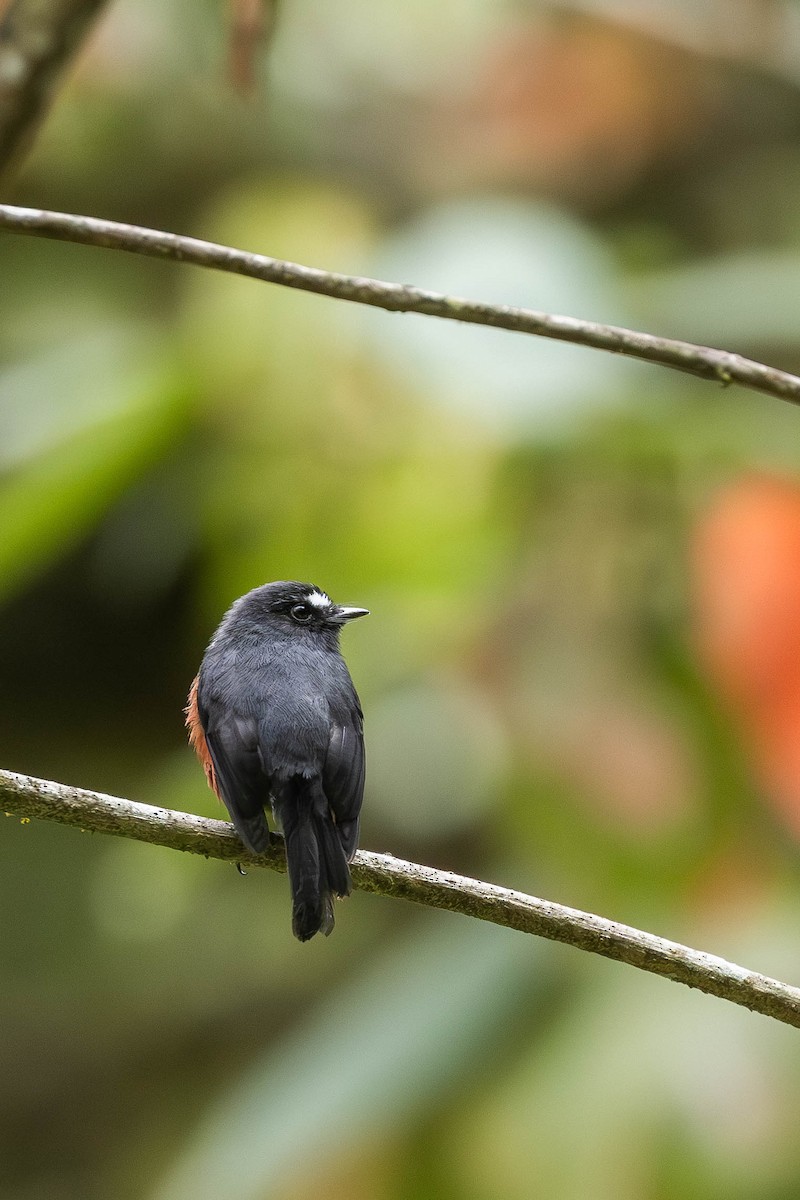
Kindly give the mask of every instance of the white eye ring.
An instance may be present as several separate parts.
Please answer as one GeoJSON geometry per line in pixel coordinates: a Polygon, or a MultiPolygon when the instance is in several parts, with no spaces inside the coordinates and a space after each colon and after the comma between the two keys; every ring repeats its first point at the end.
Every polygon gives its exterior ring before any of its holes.
{"type": "Polygon", "coordinates": [[[292,619],[298,623],[303,624],[309,623],[313,615],[311,608],[306,604],[296,604],[291,608],[290,613],[292,619]]]}

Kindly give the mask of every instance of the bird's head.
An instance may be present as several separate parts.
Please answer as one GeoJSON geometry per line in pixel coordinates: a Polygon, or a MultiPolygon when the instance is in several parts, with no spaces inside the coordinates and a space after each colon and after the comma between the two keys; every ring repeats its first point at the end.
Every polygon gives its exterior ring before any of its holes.
{"type": "Polygon", "coordinates": [[[342,626],[351,620],[368,614],[368,609],[336,605],[325,592],[311,584],[293,581],[277,581],[257,588],[243,596],[233,607],[232,613],[272,629],[275,633],[317,636],[322,635],[325,640],[337,640],[342,626]]]}

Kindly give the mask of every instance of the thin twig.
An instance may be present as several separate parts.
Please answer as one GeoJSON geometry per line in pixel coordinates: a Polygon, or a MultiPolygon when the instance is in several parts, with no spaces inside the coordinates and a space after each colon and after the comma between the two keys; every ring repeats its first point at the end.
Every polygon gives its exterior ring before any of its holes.
{"type": "Polygon", "coordinates": [[[0,23],[0,172],[19,158],[30,142],[52,99],[56,85],[95,18],[108,0],[13,0],[0,23]]]}
{"type": "Polygon", "coordinates": [[[615,353],[676,369],[721,384],[735,383],[800,405],[800,377],[729,352],[614,326],[505,305],[497,306],[374,279],[330,272],[175,234],[89,217],[0,204],[0,227],[8,231],[118,250],[217,269],[268,282],[396,312],[409,312],[540,336],[615,353]]]}
{"type": "MultiPolygon", "coordinates": [[[[355,886],[366,891],[410,900],[431,907],[445,909],[570,945],[660,975],[800,1028],[800,989],[710,955],[607,919],[508,889],[381,854],[358,851],[352,869],[355,886]]],[[[230,824],[0,770],[0,811],[28,822],[31,817],[76,826],[85,831],[108,833],[203,856],[285,871],[282,839],[273,834],[267,854],[257,857],[245,851],[230,824]]]]}

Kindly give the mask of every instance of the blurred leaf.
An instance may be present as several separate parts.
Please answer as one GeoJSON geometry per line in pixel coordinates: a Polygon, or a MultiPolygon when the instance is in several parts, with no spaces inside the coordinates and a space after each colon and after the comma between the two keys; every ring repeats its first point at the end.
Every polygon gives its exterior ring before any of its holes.
{"type": "Polygon", "coordinates": [[[800,296],[800,256],[793,248],[779,251],[740,253],[693,263],[661,273],[650,273],[631,282],[629,296],[637,325],[668,336],[734,349],[756,344],[768,347],[798,343],[797,307],[800,296]]]}
{"type": "MultiPolygon", "coordinates": [[[[583,979],[582,999],[562,1012],[546,1038],[521,1042],[518,1058],[501,1080],[489,1082],[452,1124],[443,1149],[451,1168],[455,1195],[527,1200],[534,1196],[573,1200],[672,1200],[676,1197],[738,1200],[795,1195],[798,1142],[789,1134],[791,1148],[778,1151],[791,1128],[800,1045],[792,1030],[637,971],[619,970],[582,954],[578,967],[583,979]]],[[[719,945],[724,953],[780,977],[796,960],[797,899],[772,897],[763,907],[728,907],[717,922],[700,921],[686,936],[691,945],[719,945]]]]}
{"type": "MultiPolygon", "coordinates": [[[[206,377],[230,397],[233,410],[258,433],[267,432],[273,440],[277,435],[307,434],[325,415],[331,385],[346,386],[358,325],[357,306],[321,298],[303,291],[246,280],[223,272],[186,273],[183,282],[185,336],[206,377]]],[[[250,182],[215,198],[215,204],[201,218],[199,236],[329,270],[355,271],[367,263],[375,234],[368,208],[355,194],[307,180],[267,180],[250,182]]]]}
{"type": "Polygon", "coordinates": [[[23,465],[50,450],[57,450],[74,436],[78,436],[98,425],[135,407],[139,401],[131,379],[125,378],[143,358],[153,357],[153,339],[145,331],[120,325],[95,325],[89,334],[86,325],[66,342],[38,351],[27,360],[0,368],[0,469],[6,470],[23,465]]]}
{"type": "Polygon", "coordinates": [[[539,995],[549,964],[542,943],[509,931],[438,914],[423,924],[412,941],[392,946],[358,979],[327,998],[314,1015],[279,1045],[269,1048],[213,1107],[156,1193],[157,1200],[217,1200],[220,1195],[235,1195],[238,1200],[263,1200],[274,1195],[290,1176],[311,1170],[341,1143],[360,1142],[410,1116],[491,1052],[509,1014],[525,995],[528,1004],[539,995]]]}
{"type": "MultiPolygon", "coordinates": [[[[447,204],[429,212],[388,240],[373,269],[375,274],[462,297],[609,322],[627,323],[615,265],[603,244],[588,227],[563,212],[535,203],[486,196],[447,204]]],[[[589,355],[578,348],[543,338],[505,334],[495,329],[435,320],[410,314],[401,321],[378,312],[362,312],[363,327],[384,362],[428,404],[444,406],[457,419],[473,421],[501,436],[513,439],[570,427],[580,415],[613,404],[624,387],[637,378],[640,368],[607,355],[589,355]]]]}
{"type": "Polygon", "coordinates": [[[188,408],[186,387],[178,384],[173,367],[157,343],[133,339],[123,342],[113,335],[108,338],[93,338],[26,369],[18,368],[0,381],[1,418],[7,437],[5,444],[6,462],[14,465],[0,481],[0,597],[7,596],[75,544],[127,486],[168,448],[186,427],[188,408]]]}
{"type": "Polygon", "coordinates": [[[463,679],[428,680],[386,694],[371,707],[369,716],[370,784],[373,812],[380,812],[383,826],[391,837],[395,832],[405,841],[452,835],[496,810],[501,804],[501,779],[508,766],[508,753],[502,726],[481,692],[463,679]]]}

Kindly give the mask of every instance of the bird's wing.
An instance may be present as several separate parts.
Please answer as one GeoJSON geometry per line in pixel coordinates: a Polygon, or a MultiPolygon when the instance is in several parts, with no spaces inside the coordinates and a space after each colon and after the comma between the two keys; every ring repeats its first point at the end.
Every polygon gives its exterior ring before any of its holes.
{"type": "Polygon", "coordinates": [[[360,812],[363,798],[365,778],[365,758],[363,732],[363,717],[354,692],[352,702],[331,714],[330,734],[323,771],[323,788],[335,818],[340,838],[348,860],[352,859],[358,842],[360,812]]]}
{"type": "Polygon", "coordinates": [[[213,765],[214,789],[227,808],[236,829],[248,849],[257,854],[266,850],[269,842],[269,832],[264,810],[269,798],[267,780],[262,770],[258,749],[258,733],[256,720],[222,708],[211,701],[204,707],[202,693],[198,705],[199,714],[205,730],[205,738],[213,765]]]}

